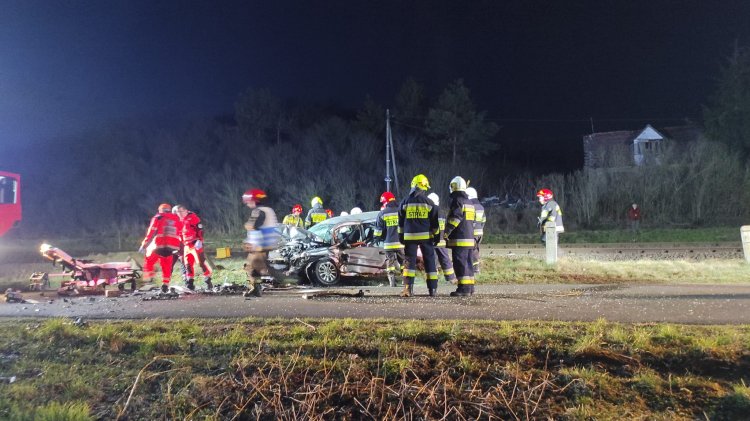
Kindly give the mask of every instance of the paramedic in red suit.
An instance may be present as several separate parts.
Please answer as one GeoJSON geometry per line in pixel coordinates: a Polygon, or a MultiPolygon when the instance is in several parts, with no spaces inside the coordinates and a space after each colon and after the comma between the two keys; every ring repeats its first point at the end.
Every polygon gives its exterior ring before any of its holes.
{"type": "Polygon", "coordinates": [[[195,213],[190,211],[183,205],[178,205],[178,213],[182,222],[182,241],[184,245],[184,263],[186,267],[187,284],[187,288],[191,290],[195,290],[194,279],[194,264],[198,263],[202,269],[206,288],[210,290],[213,286],[211,280],[212,271],[205,257],[203,243],[203,227],[200,219],[195,213]]]}
{"type": "Polygon", "coordinates": [[[145,254],[143,270],[145,279],[150,279],[154,277],[154,267],[156,262],[159,261],[162,273],[162,292],[167,292],[169,288],[169,284],[172,272],[173,260],[181,245],[181,237],[182,225],[178,216],[171,213],[171,206],[165,203],[158,206],[158,213],[151,220],[146,234],[138,251],[145,254]]]}

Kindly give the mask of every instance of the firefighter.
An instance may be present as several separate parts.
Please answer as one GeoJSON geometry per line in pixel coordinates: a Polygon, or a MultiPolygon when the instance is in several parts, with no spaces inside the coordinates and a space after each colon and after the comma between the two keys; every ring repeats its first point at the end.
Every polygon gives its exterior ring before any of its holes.
{"type": "Polygon", "coordinates": [[[184,264],[186,268],[186,272],[187,280],[186,285],[188,289],[195,290],[194,279],[194,265],[197,263],[203,271],[204,281],[207,289],[212,289],[213,287],[211,280],[212,270],[206,258],[204,251],[204,239],[203,226],[200,219],[197,214],[189,210],[183,205],[178,205],[178,215],[180,216],[182,224],[182,240],[184,247],[184,264]]]}
{"type": "Polygon", "coordinates": [[[474,206],[475,212],[475,218],[473,232],[475,243],[474,248],[471,254],[473,271],[475,278],[480,272],[480,246],[483,236],[483,229],[486,222],[485,210],[478,198],[477,192],[473,187],[469,187],[465,190],[469,199],[474,206]]]}
{"type": "Polygon", "coordinates": [[[268,276],[270,271],[268,263],[268,252],[276,248],[279,240],[279,235],[276,229],[277,223],[276,213],[270,207],[260,206],[267,196],[263,190],[257,189],[249,189],[243,194],[242,199],[246,206],[251,209],[250,216],[245,225],[248,234],[243,247],[248,253],[245,269],[248,277],[248,281],[253,287],[251,291],[246,292],[244,296],[262,297],[262,289],[261,284],[263,276],[268,276]]]}
{"type": "Polygon", "coordinates": [[[180,247],[181,241],[180,237],[181,227],[181,223],[179,217],[171,213],[171,205],[164,203],[158,206],[158,213],[151,220],[145,236],[141,244],[139,251],[145,255],[143,268],[144,278],[151,279],[154,277],[154,266],[158,259],[162,273],[162,282],[161,291],[165,293],[169,291],[169,285],[172,272],[173,260],[180,247]]]}
{"type": "Polygon", "coordinates": [[[475,243],[473,235],[475,214],[474,206],[468,198],[466,193],[467,183],[461,176],[455,176],[449,185],[451,202],[446,223],[445,234],[447,247],[451,249],[453,265],[458,281],[457,289],[449,295],[454,296],[468,296],[473,294],[475,281],[472,267],[471,256],[475,243]]]}
{"type": "Polygon", "coordinates": [[[435,260],[434,244],[439,243],[439,227],[437,206],[426,196],[426,192],[429,188],[429,182],[426,176],[419,174],[412,179],[410,194],[400,203],[398,217],[399,231],[399,241],[405,245],[405,265],[403,270],[404,286],[401,296],[408,297],[413,295],[413,285],[416,272],[416,265],[418,252],[420,249],[424,260],[427,287],[430,296],[437,296],[437,272],[435,260]]]}
{"type": "Polygon", "coordinates": [[[550,189],[544,188],[537,191],[537,197],[542,207],[540,215],[538,219],[538,226],[541,232],[541,242],[546,244],[545,225],[549,223],[554,225],[557,233],[564,232],[562,213],[561,209],[557,202],[554,199],[553,193],[550,189]]]}
{"type": "MultiPolygon", "coordinates": [[[[186,267],[184,263],[184,245],[181,240],[178,252],[174,256],[172,266],[172,272],[174,272],[175,265],[179,263],[181,270],[182,281],[185,283],[187,282],[187,276],[186,267]]],[[[179,205],[174,205],[171,210],[171,213],[176,216],[179,221],[180,219],[178,212],[179,205]]],[[[181,227],[179,233],[181,236],[181,227]]]]}
{"type": "Polygon", "coordinates": [[[439,209],[440,199],[436,193],[431,193],[427,196],[438,208],[439,234],[439,241],[435,246],[435,252],[437,260],[437,264],[440,266],[439,270],[441,270],[446,281],[455,285],[457,281],[452,262],[451,256],[448,249],[446,247],[446,242],[444,238],[445,223],[445,219],[442,215],[441,217],[439,209]]]}
{"type": "Polygon", "coordinates": [[[289,227],[297,227],[301,228],[304,226],[304,222],[301,217],[301,214],[303,210],[302,206],[299,204],[295,204],[292,209],[292,213],[285,216],[281,223],[289,227]]]}
{"type": "Polygon", "coordinates": [[[399,240],[399,214],[398,216],[399,207],[395,197],[391,192],[386,191],[380,196],[380,201],[383,206],[376,219],[374,234],[375,238],[383,238],[383,247],[386,253],[387,271],[388,280],[391,287],[396,287],[396,274],[402,267],[404,263],[404,246],[399,240]]]}
{"type": "Polygon", "coordinates": [[[311,227],[325,220],[329,217],[325,209],[322,208],[323,204],[322,200],[318,197],[314,197],[311,201],[311,208],[308,213],[305,219],[305,227],[309,229],[311,227]]]}

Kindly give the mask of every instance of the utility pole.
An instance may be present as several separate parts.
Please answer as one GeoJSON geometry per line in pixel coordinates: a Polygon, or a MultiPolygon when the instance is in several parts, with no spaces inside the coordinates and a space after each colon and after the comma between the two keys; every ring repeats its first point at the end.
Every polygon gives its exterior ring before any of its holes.
{"type": "Polygon", "coordinates": [[[386,191],[391,191],[391,182],[394,181],[391,177],[391,168],[393,168],[393,174],[395,181],[396,195],[400,196],[398,179],[395,160],[395,156],[390,123],[390,112],[388,108],[386,111],[386,169],[385,173],[386,191]]]}

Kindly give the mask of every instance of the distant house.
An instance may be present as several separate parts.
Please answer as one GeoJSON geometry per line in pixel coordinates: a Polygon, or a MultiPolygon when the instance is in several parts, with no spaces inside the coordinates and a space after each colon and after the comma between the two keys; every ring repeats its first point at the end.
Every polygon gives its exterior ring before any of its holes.
{"type": "Polygon", "coordinates": [[[659,163],[659,157],[668,141],[675,141],[679,143],[694,141],[700,138],[702,134],[701,130],[694,126],[669,127],[658,130],[647,124],[643,129],[632,131],[619,131],[595,133],[583,137],[584,161],[584,168],[605,168],[631,166],[638,166],[659,163]]]}

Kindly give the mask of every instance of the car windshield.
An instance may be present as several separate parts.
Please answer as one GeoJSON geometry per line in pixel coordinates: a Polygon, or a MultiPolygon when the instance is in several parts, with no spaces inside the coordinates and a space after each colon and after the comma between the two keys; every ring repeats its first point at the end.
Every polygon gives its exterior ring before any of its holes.
{"type": "Polygon", "coordinates": [[[325,242],[330,244],[332,240],[332,228],[336,225],[337,221],[332,221],[330,219],[319,223],[310,228],[309,231],[311,233],[315,236],[317,241],[325,242]]]}

